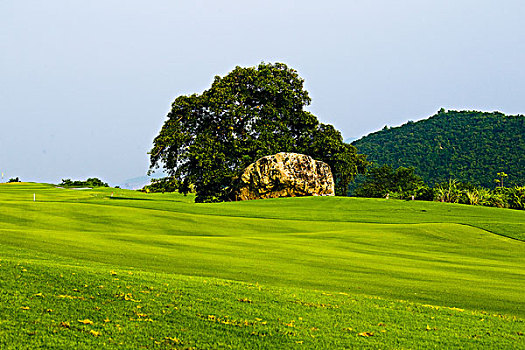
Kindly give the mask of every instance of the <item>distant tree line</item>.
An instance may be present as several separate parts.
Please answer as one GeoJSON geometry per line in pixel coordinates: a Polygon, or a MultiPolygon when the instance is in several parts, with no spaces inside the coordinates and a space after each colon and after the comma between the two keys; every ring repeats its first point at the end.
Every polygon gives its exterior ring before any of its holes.
{"type": "Polygon", "coordinates": [[[413,167],[400,167],[396,169],[388,165],[372,166],[364,176],[359,177],[354,185],[350,189],[350,194],[360,197],[404,199],[410,199],[476,205],[525,210],[525,186],[515,186],[505,187],[502,182],[506,174],[501,172],[496,174],[499,185],[495,188],[491,189],[452,179],[431,186],[424,182],[420,176],[416,175],[413,167]]]}
{"type": "Polygon", "coordinates": [[[180,192],[186,195],[187,193],[194,192],[194,187],[187,181],[180,181],[175,178],[171,176],[157,179],[152,179],[151,183],[145,186],[140,190],[141,192],[150,193],[180,192]]]}
{"type": "Polygon", "coordinates": [[[447,181],[455,177],[458,181],[488,188],[494,188],[494,175],[498,172],[504,171],[509,174],[505,181],[507,186],[525,185],[525,115],[507,116],[498,112],[489,113],[474,111],[446,111],[441,109],[437,114],[427,119],[415,122],[409,122],[399,127],[383,129],[351,143],[362,153],[368,155],[366,159],[379,165],[387,164],[396,167],[414,167],[425,182],[433,186],[447,181]]]}
{"type": "Polygon", "coordinates": [[[74,181],[70,179],[62,179],[62,182],[58,185],[65,187],[109,187],[109,185],[101,180],[97,178],[89,178],[85,181],[74,181]]]}

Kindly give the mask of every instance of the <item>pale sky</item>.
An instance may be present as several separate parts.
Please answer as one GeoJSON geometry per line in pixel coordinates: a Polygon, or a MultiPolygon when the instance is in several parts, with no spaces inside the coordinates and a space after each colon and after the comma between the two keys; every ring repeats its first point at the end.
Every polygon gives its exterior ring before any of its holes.
{"type": "Polygon", "coordinates": [[[379,129],[429,117],[442,107],[449,109],[497,110],[507,114],[525,114],[525,0],[437,0],[433,1],[415,0],[278,1],[202,0],[183,1],[169,0],[138,1],[134,0],[44,1],[0,0],[0,170],[6,178],[19,176],[22,180],[58,183],[62,178],[83,179],[96,176],[115,186],[126,179],[144,175],[149,165],[147,153],[163,123],[172,101],[181,94],[199,93],[209,87],[215,75],[225,75],[236,66],[253,66],[263,62],[283,62],[299,72],[312,99],[309,109],[323,122],[332,124],[347,138],[363,136],[379,129]]]}

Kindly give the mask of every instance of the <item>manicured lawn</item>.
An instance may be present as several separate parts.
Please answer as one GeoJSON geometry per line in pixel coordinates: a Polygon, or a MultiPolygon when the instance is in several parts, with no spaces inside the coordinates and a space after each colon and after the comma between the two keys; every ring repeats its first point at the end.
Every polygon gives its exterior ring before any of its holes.
{"type": "Polygon", "coordinates": [[[512,210],[412,201],[314,197],[213,204],[193,204],[193,197],[174,194],[148,194],[116,189],[68,190],[42,184],[0,184],[0,304],[0,345],[44,344],[60,347],[76,344],[87,348],[104,344],[117,347],[120,342],[136,347],[255,348],[309,347],[328,348],[367,346],[382,348],[467,347],[524,347],[525,277],[525,212],[512,210]],[[93,321],[93,325],[80,323],[79,319],[93,321]]]}

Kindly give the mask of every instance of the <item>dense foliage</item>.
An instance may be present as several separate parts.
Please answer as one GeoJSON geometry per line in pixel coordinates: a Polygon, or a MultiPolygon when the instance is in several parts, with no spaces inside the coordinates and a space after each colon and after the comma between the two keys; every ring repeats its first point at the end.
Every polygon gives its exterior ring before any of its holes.
{"type": "Polygon", "coordinates": [[[525,187],[516,186],[512,187],[498,187],[492,190],[466,183],[459,182],[452,179],[447,182],[436,185],[433,190],[434,194],[434,200],[444,202],[497,207],[524,210],[525,208],[525,187]]]}
{"type": "Polygon", "coordinates": [[[109,185],[101,180],[97,178],[89,178],[85,181],[81,181],[77,180],[74,181],[70,179],[62,179],[62,182],[58,185],[62,186],[67,187],[109,187],[109,185]]]}
{"type": "Polygon", "coordinates": [[[149,185],[144,186],[141,190],[141,192],[152,193],[160,193],[173,192],[178,191],[186,194],[191,191],[191,188],[187,182],[183,181],[179,181],[172,177],[163,177],[165,178],[153,179],[149,185]]]}
{"type": "Polygon", "coordinates": [[[506,173],[505,184],[511,186],[525,184],[525,115],[509,116],[497,112],[491,113],[472,111],[450,111],[446,112],[442,109],[435,115],[425,120],[407,123],[399,127],[393,128],[386,127],[382,130],[371,134],[352,143],[362,153],[366,154],[369,160],[381,165],[388,164],[394,167],[414,167],[419,175],[431,185],[447,181],[452,177],[460,181],[491,188],[495,186],[495,178],[501,180],[497,173],[506,173]]]}
{"type": "Polygon", "coordinates": [[[16,177],[14,178],[10,178],[8,181],[8,183],[12,183],[21,182],[19,178],[20,177],[16,177]]]}
{"type": "Polygon", "coordinates": [[[368,170],[365,179],[355,191],[355,195],[359,197],[384,198],[387,197],[406,199],[413,197],[424,200],[433,200],[432,190],[426,185],[420,176],[416,175],[413,168],[400,167],[395,169],[388,165],[372,167],[368,170]]]}
{"type": "Polygon", "coordinates": [[[365,157],[357,154],[355,147],[344,143],[340,132],[330,125],[319,123],[316,117],[303,109],[310,103],[310,97],[303,87],[303,81],[294,70],[281,63],[269,64],[262,63],[257,67],[242,68],[238,67],[224,77],[216,77],[211,87],[200,95],[180,96],[176,98],[150,153],[151,169],[163,165],[168,174],[177,180],[194,184],[197,202],[210,202],[228,200],[235,189],[235,180],[246,167],[261,157],[281,152],[294,152],[306,154],[329,164],[336,180],[336,194],[346,195],[346,189],[356,173],[364,168],[365,157]]]}
{"type": "Polygon", "coordinates": [[[505,187],[501,185],[493,190],[452,179],[435,185],[433,188],[427,185],[419,176],[414,173],[414,168],[408,168],[400,167],[394,170],[390,165],[374,166],[367,170],[367,174],[357,180],[350,193],[358,197],[408,199],[445,202],[496,207],[525,210],[525,187],[516,186],[510,187],[505,187]]]}

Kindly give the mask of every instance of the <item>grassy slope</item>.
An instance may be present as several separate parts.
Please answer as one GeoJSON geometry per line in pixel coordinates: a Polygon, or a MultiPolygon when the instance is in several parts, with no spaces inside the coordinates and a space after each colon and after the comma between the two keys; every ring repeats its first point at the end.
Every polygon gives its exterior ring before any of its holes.
{"type": "Polygon", "coordinates": [[[76,260],[39,253],[27,254],[26,250],[3,247],[0,267],[0,348],[5,349],[32,349],[40,347],[69,349],[114,348],[178,348],[182,349],[237,348],[264,348],[275,349],[298,348],[436,348],[516,348],[525,346],[524,319],[491,313],[395,300],[377,297],[292,288],[283,288],[218,279],[146,272],[138,269],[115,269],[103,264],[91,263],[84,266],[76,260]]]}
{"type": "MultiPolygon", "coordinates": [[[[236,288],[202,288],[204,279],[184,277],[178,275],[214,277],[262,284],[269,291],[250,296],[263,302],[257,311],[269,318],[295,319],[303,313],[316,322],[307,323],[302,340],[294,340],[279,330],[267,338],[290,345],[298,341],[334,342],[338,339],[362,339],[356,335],[371,327],[377,335],[366,343],[381,346],[429,345],[438,340],[452,344],[470,332],[450,333],[442,332],[434,339],[426,329],[420,335],[411,334],[410,327],[421,328],[435,310],[412,302],[470,309],[452,322],[449,308],[437,329],[473,327],[480,333],[487,325],[468,325],[483,318],[480,310],[518,316],[517,321],[490,316],[497,325],[486,329],[499,329],[495,337],[469,338],[475,341],[520,341],[519,331],[525,311],[523,295],[525,251],[523,242],[495,235],[481,229],[488,229],[499,234],[523,238],[524,212],[433,203],[372,200],[345,198],[306,198],[202,205],[191,204],[191,199],[176,195],[148,195],[120,190],[110,197],[111,189],[88,191],[59,190],[45,184],[0,185],[0,251],[7,260],[2,264],[16,270],[16,263],[24,261],[38,271],[28,285],[44,287],[40,276],[51,275],[54,283],[45,287],[48,294],[56,294],[61,287],[65,292],[76,283],[57,279],[58,271],[68,270],[64,265],[80,264],[79,273],[91,284],[108,284],[108,268],[140,270],[140,278],[135,276],[128,282],[134,289],[147,282],[160,286],[167,280],[208,296],[231,292],[230,301],[219,298],[198,313],[214,315],[207,307],[225,308],[243,315],[258,303],[239,303],[247,284],[220,281],[236,288]],[[330,303],[314,292],[304,288],[332,293],[336,304],[346,306],[337,308],[337,317],[350,318],[361,327],[338,324],[331,308],[307,306],[330,303]],[[398,335],[380,339],[376,318],[387,313],[389,322],[396,324],[398,335]],[[311,338],[307,329],[324,324],[334,329],[319,338],[311,338]],[[305,294],[307,307],[290,301],[290,296],[299,293],[305,294]],[[407,311],[407,307],[425,310],[421,319],[407,311]],[[360,294],[357,310],[351,309],[347,298],[354,299],[360,294]],[[375,300],[381,300],[382,306],[369,306],[375,300]],[[37,193],[37,202],[32,202],[32,193],[37,193]],[[371,299],[362,295],[373,295],[381,299],[371,299]],[[394,340],[402,338],[407,338],[397,345],[394,340]],[[392,299],[408,300],[403,304],[392,299]]],[[[20,313],[17,297],[35,300],[31,291],[21,290],[13,295],[7,292],[17,280],[18,273],[1,269],[5,278],[2,303],[12,303],[13,313],[20,313]]],[[[206,324],[218,323],[187,309],[183,319],[192,319],[208,332],[206,324]]],[[[211,339],[233,340],[224,323],[211,339]]],[[[186,344],[197,345],[198,326],[192,335],[186,333],[186,344]]],[[[115,308],[111,317],[122,317],[123,309],[115,308]]],[[[254,330],[252,325],[239,333],[244,336],[254,330]]],[[[0,338],[8,339],[17,332],[10,331],[0,338]]],[[[83,304],[77,299],[66,299],[71,303],[83,304]]],[[[9,319],[7,310],[0,319],[9,319]]],[[[110,333],[115,339],[121,333],[110,333]]],[[[179,326],[185,322],[173,321],[179,326]]],[[[249,341],[241,337],[237,341],[249,341]]]]}

